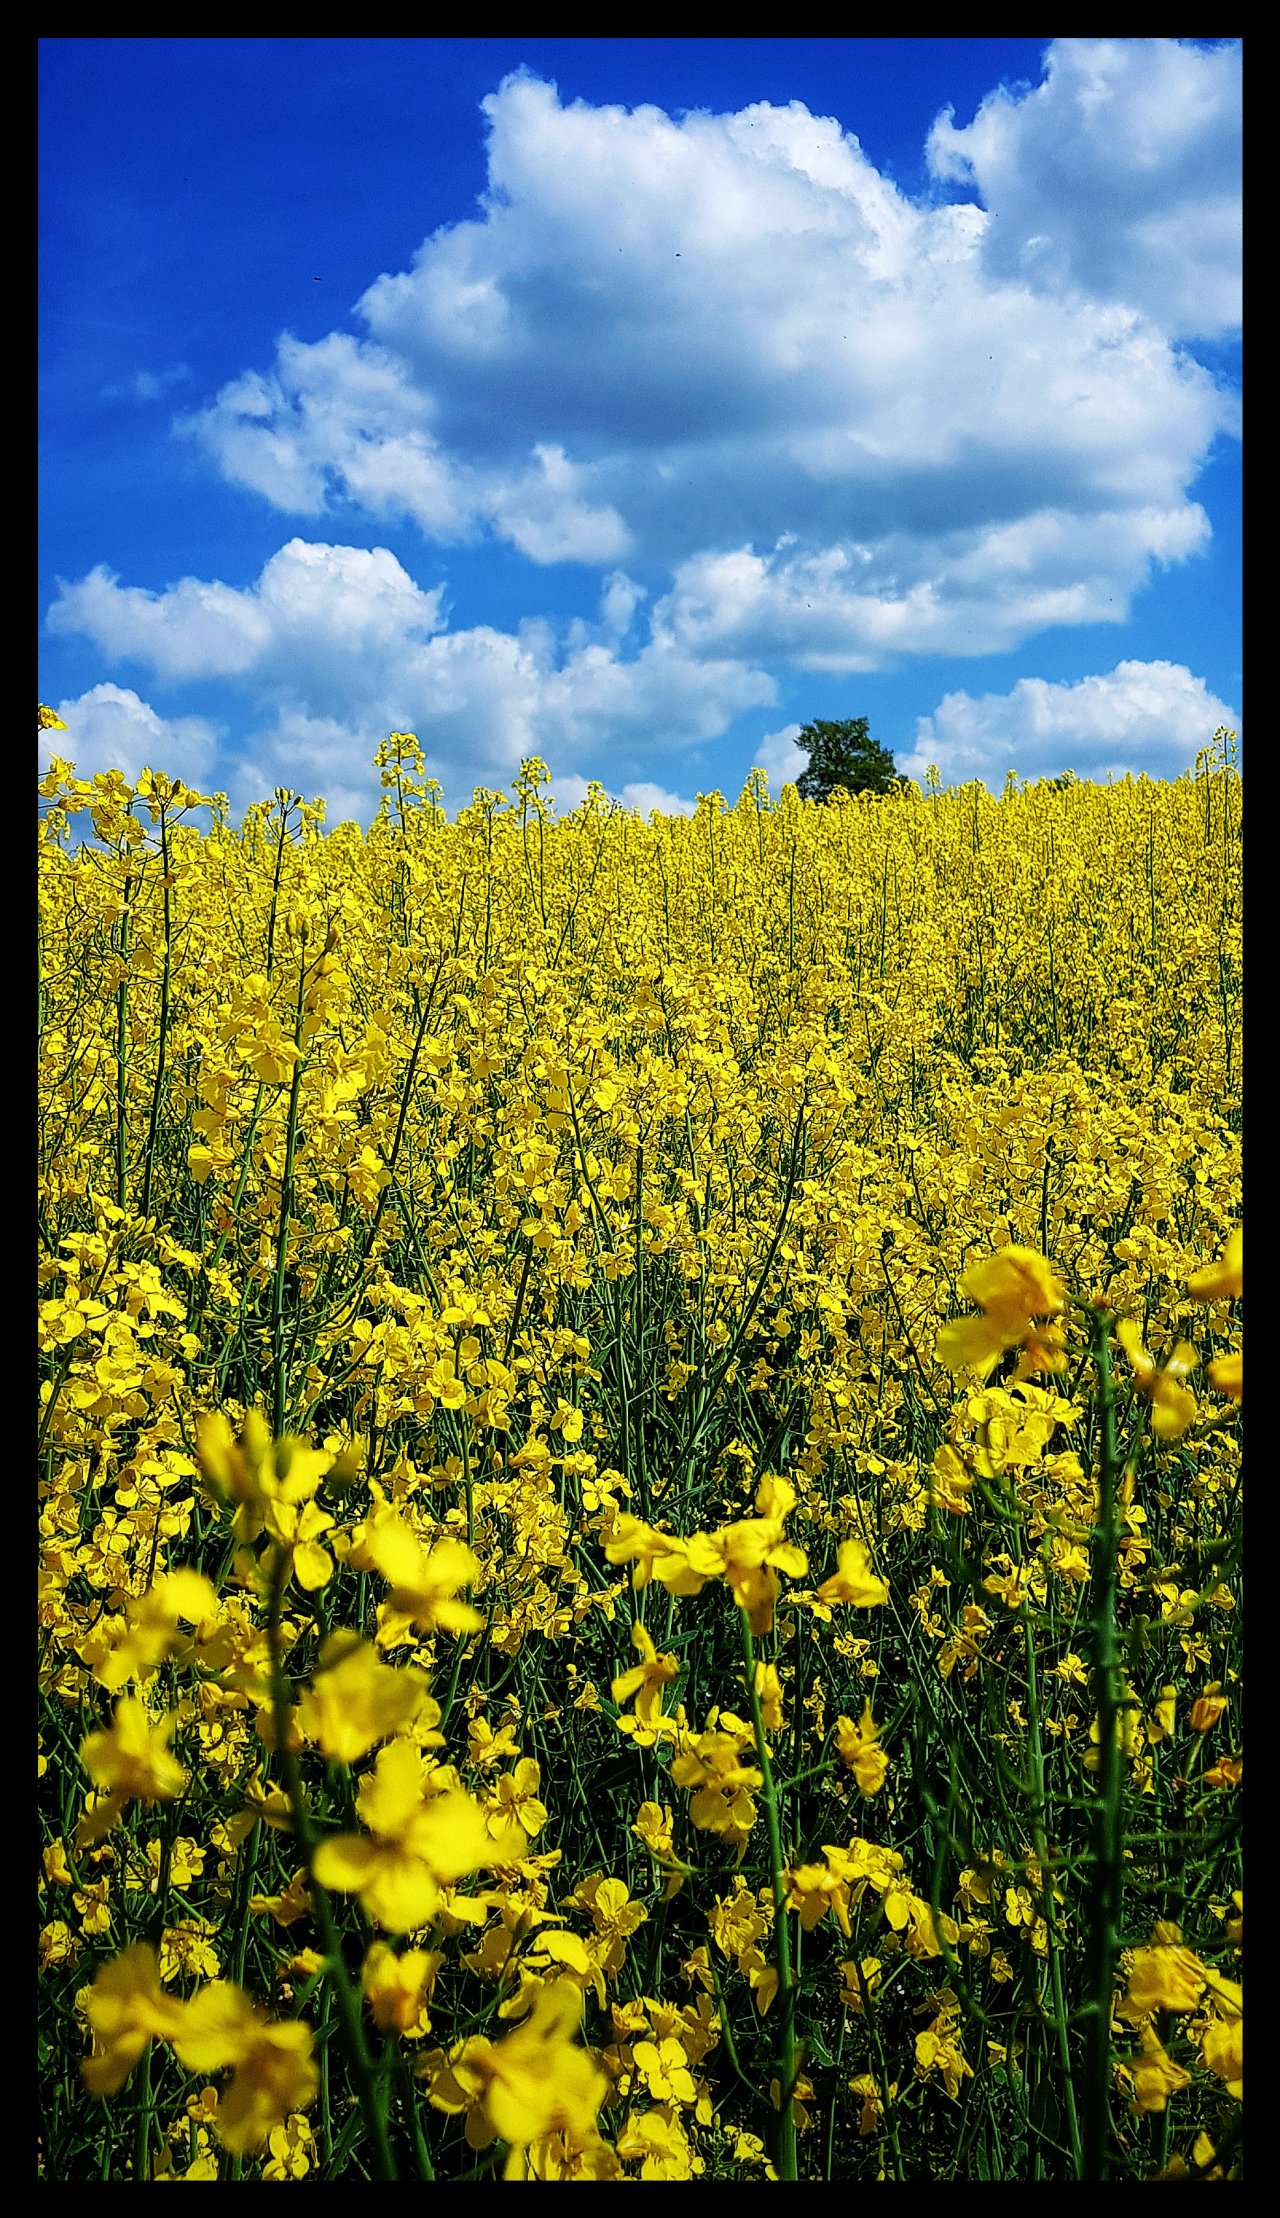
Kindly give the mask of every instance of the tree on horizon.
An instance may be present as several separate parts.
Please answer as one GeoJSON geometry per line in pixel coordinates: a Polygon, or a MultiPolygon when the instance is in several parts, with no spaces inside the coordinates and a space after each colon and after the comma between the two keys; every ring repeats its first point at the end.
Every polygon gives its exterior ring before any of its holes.
{"type": "Polygon", "coordinates": [[[803,727],[794,743],[809,755],[809,763],[796,782],[800,798],[825,802],[838,787],[849,791],[888,794],[899,781],[892,754],[869,735],[867,717],[837,721],[814,720],[803,727]]]}

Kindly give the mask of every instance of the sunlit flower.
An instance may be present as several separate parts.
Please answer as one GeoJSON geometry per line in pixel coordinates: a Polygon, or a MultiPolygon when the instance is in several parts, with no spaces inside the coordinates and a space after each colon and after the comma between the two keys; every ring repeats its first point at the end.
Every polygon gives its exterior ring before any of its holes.
{"type": "Polygon", "coordinates": [[[132,1680],[144,1680],[182,1641],[178,1622],[182,1618],[195,1627],[217,1614],[217,1597],[211,1581],[192,1569],[179,1569],[157,1578],[144,1596],[131,1599],[126,1608],[126,1631],[93,1674],[103,1686],[114,1692],[132,1680]]]}
{"type": "Polygon", "coordinates": [[[1189,1717],[1191,1731],[1202,1733],[1209,1731],[1229,1709],[1229,1699],[1223,1691],[1220,1682],[1215,1681],[1208,1683],[1192,1705],[1189,1717]]]}
{"type": "Polygon", "coordinates": [[[1242,1227],[1236,1227],[1229,1236],[1221,1256],[1214,1262],[1193,1273],[1186,1282],[1187,1293],[1193,1301],[1206,1302],[1241,1298],[1243,1287],[1242,1262],[1242,1227]]]}
{"type": "Polygon", "coordinates": [[[1141,2033],[1141,2049],[1139,2055],[1130,2061],[1126,2067],[1134,2087],[1136,2109],[1145,2113],[1159,2113],[1165,2109],[1170,2095],[1192,2084],[1190,2073],[1171,2058],[1152,2027],[1144,2026],[1141,2033]]]}
{"type": "Polygon", "coordinates": [[[828,1604],[848,1604],[861,1608],[876,1607],[888,1599],[889,1584],[872,1572],[868,1550],[860,1540],[852,1538],[840,1543],[837,1569],[817,1590],[818,1600],[828,1604]]]}
{"type": "Polygon", "coordinates": [[[1152,1429],[1161,1440],[1175,1441],[1183,1435],[1199,1414],[1195,1398],[1181,1382],[1197,1366],[1200,1358],[1190,1342],[1180,1341],[1164,1367],[1160,1368],[1143,1345],[1140,1328],[1134,1320],[1125,1317],[1116,1325],[1116,1336],[1132,1366],[1139,1389],[1152,1402],[1152,1429]]]}
{"type": "Polygon", "coordinates": [[[625,1960],[628,1938],[648,1919],[649,1913],[645,1906],[631,1897],[625,1884],[617,1879],[596,1873],[584,1881],[569,1899],[570,1904],[588,1910],[596,1934],[604,1945],[601,1960],[603,1968],[611,1977],[620,1971],[625,1960]]]}
{"type": "Polygon", "coordinates": [[[783,1729],[785,1722],[782,1686],[776,1666],[770,1663],[756,1662],[754,1676],[755,1692],[759,1701],[763,1725],[766,1731],[777,1732],[783,1729]]]}
{"type": "Polygon", "coordinates": [[[787,1872],[787,1906],[796,1912],[804,1929],[809,1932],[824,1918],[829,1910],[833,1910],[846,1937],[850,1935],[849,1892],[846,1878],[828,1862],[795,1866],[787,1872]]]}
{"type": "Polygon", "coordinates": [[[778,1572],[801,1578],[808,1568],[805,1551],[784,1538],[784,1521],[797,1500],[793,1486],[778,1476],[765,1476],[757,1490],[756,1505],[761,1514],[753,1519],[741,1520],[708,1537],[720,1560],[720,1573],[728,1583],[736,1603],[746,1612],[752,1632],[758,1636],[772,1629],[775,1602],[779,1591],[778,1572]]]}
{"type": "Polygon", "coordinates": [[[1208,1973],[1207,1984],[1211,2015],[1201,2037],[1201,2056],[1205,2067],[1224,2082],[1227,2092],[1239,2101],[1243,2097],[1243,2051],[1242,1990],[1240,1984],[1215,1973],[1208,1973]]]}
{"type": "Polygon", "coordinates": [[[370,1520],[366,1528],[360,1557],[390,1582],[387,1609],[424,1634],[439,1629],[460,1633],[479,1630],[485,1621],[472,1606],[456,1599],[458,1588],[475,1584],[482,1572],[474,1553],[462,1543],[447,1538],[426,1549],[402,1517],[384,1514],[370,1520]]]}
{"type": "Polygon", "coordinates": [[[298,1728],[305,1738],[316,1741],[327,1758],[348,1764],[354,1763],[379,1741],[389,1738],[416,1717],[428,1695],[425,1675],[409,1669],[395,1670],[384,1664],[372,1645],[349,1633],[334,1633],[324,1641],[310,1685],[302,1692],[297,1711],[298,1728]]]}
{"type": "Polygon", "coordinates": [[[440,1903],[442,1887],[474,1871],[518,1859],[525,1851],[526,1836],[519,1827],[507,1827],[495,1838],[482,1808],[460,1788],[428,1795],[421,1754],[410,1743],[398,1739],[380,1751],[374,1771],[363,1780],[357,1795],[357,1812],[368,1833],[335,1835],[319,1843],[313,1861],[314,1874],[323,1886],[359,1894],[369,1915],[391,1932],[410,1932],[431,1922],[440,1903]]]}
{"type": "Polygon", "coordinates": [[[763,1774],[754,1764],[742,1762],[747,1748],[754,1745],[750,1727],[742,1735],[728,1730],[711,1730],[685,1738],[669,1769],[673,1783],[691,1791],[689,1816],[696,1827],[725,1835],[736,1843],[741,1856],[756,1818],[755,1792],[763,1783],[763,1774]]]}
{"type": "Polygon", "coordinates": [[[982,1317],[958,1320],[943,1327],[936,1341],[937,1360],[951,1370],[972,1370],[984,1376],[1008,1349],[1034,1345],[1032,1360],[1022,1371],[1062,1368],[1064,1360],[1059,1334],[1052,1328],[1037,1330],[1038,1321],[1055,1318],[1064,1308],[1064,1294],[1053,1267],[1037,1251],[1013,1243],[970,1267],[960,1279],[960,1292],[983,1309],[982,1317]]]}
{"type": "Polygon", "coordinates": [[[232,2079],[220,2098],[214,2129],[230,2152],[243,2155],[264,2146],[273,2128],[312,2102],[318,2085],[318,2072],[313,2058],[311,2028],[298,2020],[274,2022],[235,1985],[217,1981],[199,1991],[184,2008],[180,2024],[172,2039],[179,2060],[191,2071],[206,2073],[232,2066],[232,2079]]]}
{"type": "Polygon", "coordinates": [[[635,1697],[634,1720],[619,1718],[619,1729],[634,1734],[641,1745],[650,1744],[661,1734],[675,1732],[674,1722],[664,1716],[662,1708],[662,1689],[679,1675],[682,1666],[673,1654],[660,1654],[643,1624],[638,1622],[632,1628],[632,1644],[642,1659],[639,1665],[613,1679],[611,1689],[613,1700],[620,1705],[635,1697]],[[644,1740],[636,1730],[637,1725],[643,1730],[644,1740]]]}
{"type": "Polygon", "coordinates": [[[1205,1971],[1199,1959],[1189,1950],[1177,1945],[1159,1945],[1135,1951],[1128,1981],[1126,2003],[1129,2014],[1140,2017],[1155,2011],[1185,2012],[1195,2009],[1204,1991],[1205,1971]]]}
{"type": "Polygon", "coordinates": [[[519,1760],[511,1773],[501,1775],[493,1782],[491,1807],[487,1822],[492,1837],[512,1839],[509,1821],[514,1821],[529,1839],[535,1838],[547,1822],[549,1813],[538,1792],[541,1782],[540,1767],[535,1759],[525,1757],[519,1760]]]}
{"type": "Polygon", "coordinates": [[[85,2000],[85,2010],[94,2039],[93,2053],[81,2063],[82,2076],[91,2093],[102,2097],[113,2093],[122,2086],[152,2039],[171,2040],[181,2027],[185,2005],[164,1990],[154,1949],[139,1942],[104,1967],[93,1983],[85,2000]]]}
{"type": "Polygon", "coordinates": [[[840,1756],[853,1773],[860,1795],[870,1797],[879,1791],[888,1773],[889,1759],[879,1743],[879,1730],[873,1719],[871,1701],[867,1699],[858,1724],[845,1716],[838,1717],[835,1734],[836,1744],[840,1756]]]}
{"type": "Polygon", "coordinates": [[[973,2075],[973,2068],[964,2057],[961,2045],[962,2028],[958,2010],[953,2006],[942,2009],[926,2029],[917,2034],[915,2042],[915,2070],[917,2078],[928,2078],[935,2072],[940,2075],[951,2099],[958,2100],[963,2080],[973,2075]]]}
{"type": "Polygon", "coordinates": [[[96,1786],[104,1791],[100,1800],[81,1820],[76,1833],[77,1847],[91,1845],[113,1826],[130,1801],[172,1801],[182,1790],[188,1777],[185,1769],[167,1748],[177,1722],[176,1714],[153,1723],[139,1698],[127,1695],[118,1700],[111,1727],[88,1735],[81,1747],[81,1759],[96,1786]]]}
{"type": "MultiPolygon", "coordinates": [[[[580,2140],[591,2135],[609,2083],[589,2054],[574,2039],[581,2021],[582,1998],[577,1986],[561,1981],[538,1990],[529,2017],[501,2042],[475,2037],[449,2056],[447,2068],[429,2087],[429,2100],[444,2110],[467,2110],[467,2138],[474,2148],[483,2148],[496,2137],[510,2144],[514,2155],[547,2134],[561,2132],[580,2140]]],[[[519,2177],[523,2168],[508,2161],[507,2177],[519,2177]]]]}
{"type": "Polygon", "coordinates": [[[444,1961],[443,1952],[409,1949],[398,1954],[387,1944],[379,1941],[369,1949],[362,1971],[362,1986],[376,2024],[382,2032],[395,2032],[412,2039],[424,2038],[430,2031],[430,2021],[426,2007],[436,1975],[444,1961]]]}
{"type": "Polygon", "coordinates": [[[1242,1351],[1237,1350],[1211,1360],[1207,1367],[1207,1374],[1211,1384],[1217,1392],[1238,1403],[1242,1402],[1242,1351]]]}
{"type": "Polygon", "coordinates": [[[693,2151],[680,2121],[666,2109],[656,2108],[640,2113],[629,2114],[615,2142],[618,2155],[628,2162],[639,2162],[641,2180],[688,2181],[694,2177],[693,2151]]]}
{"type": "Polygon", "coordinates": [[[304,2116],[295,2113],[270,2129],[267,2139],[268,2155],[263,2167],[263,2181],[295,2180],[306,2177],[312,2168],[315,2143],[312,2128],[304,2116]]]}
{"type": "Polygon", "coordinates": [[[676,1854],[674,1846],[672,1813],[669,1807],[647,1801],[642,1804],[631,1830],[641,1841],[653,1859],[665,1873],[664,1898],[680,1891],[691,1868],[676,1854]]]}

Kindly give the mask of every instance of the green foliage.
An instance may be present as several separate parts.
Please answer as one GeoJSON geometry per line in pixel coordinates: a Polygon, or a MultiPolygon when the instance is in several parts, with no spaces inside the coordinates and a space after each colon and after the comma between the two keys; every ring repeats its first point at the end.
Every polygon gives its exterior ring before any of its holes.
{"type": "Polygon", "coordinates": [[[891,753],[870,736],[866,717],[832,722],[817,720],[804,725],[795,743],[811,757],[807,768],[796,782],[800,798],[825,802],[838,787],[851,792],[889,793],[899,782],[891,753]]]}

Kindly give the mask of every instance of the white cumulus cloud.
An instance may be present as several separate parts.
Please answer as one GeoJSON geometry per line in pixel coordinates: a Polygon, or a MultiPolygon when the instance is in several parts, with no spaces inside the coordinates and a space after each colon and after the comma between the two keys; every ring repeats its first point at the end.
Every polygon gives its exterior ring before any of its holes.
{"type": "Polygon", "coordinates": [[[62,699],[55,708],[67,728],[66,733],[45,733],[46,757],[55,753],[74,762],[78,776],[87,777],[114,769],[133,782],[144,768],[164,771],[197,789],[207,791],[212,781],[218,730],[209,720],[194,716],[163,718],[133,690],[103,681],[76,698],[62,699]]]}
{"type": "Polygon", "coordinates": [[[1159,298],[1216,299],[1237,265],[1229,240],[1208,248],[1189,218],[1196,177],[1229,197],[1237,171],[1229,131],[1209,160],[1215,128],[1229,116],[1236,48],[1206,54],[1173,41],[1058,41],[1037,94],[995,96],[966,131],[943,118],[930,139],[935,170],[978,182],[990,205],[913,203],[874,167],[853,134],[795,101],[718,116],[562,102],[553,86],[519,72],[486,99],[490,177],[481,217],[438,229],[405,271],[379,276],[357,305],[367,336],[281,341],[273,371],[246,373],[189,422],[229,475],[300,515],[351,501],[373,516],[405,515],[441,544],[492,532],[535,562],[619,563],[675,583],[670,617],[689,653],[720,654],[735,597],[777,657],[822,669],[875,669],[906,653],[1004,647],[1048,626],[1122,615],[1153,562],[1183,559],[1204,542],[1205,522],[1189,491],[1215,436],[1235,428],[1235,399],[1169,338],[1186,316],[1157,313],[1159,298]],[[1145,198],[1176,215],[1151,267],[1135,245],[1084,252],[1094,235],[1148,238],[1145,198]],[[1026,262],[1022,232],[1033,219],[1055,251],[1026,262]]]}
{"type": "Polygon", "coordinates": [[[440,591],[423,592],[388,550],[325,545],[293,539],[268,560],[257,581],[243,589],[187,577],[160,593],[123,585],[102,565],[77,584],[64,584],[46,619],[51,631],[86,635],[106,655],[143,661],[162,679],[270,677],[331,696],[355,682],[366,691],[375,671],[392,676],[413,646],[440,628],[440,591]]]}
{"type": "Polygon", "coordinates": [[[1042,85],[990,93],[969,125],[959,129],[949,111],[934,126],[927,148],[935,177],[974,183],[990,214],[981,239],[984,266],[999,280],[1024,280],[1039,290],[1069,290],[1137,308],[1169,335],[1217,337],[1233,332],[1240,322],[1242,49],[1233,41],[1208,49],[1170,38],[1075,38],[1055,40],[1047,51],[1042,85]]]}
{"type": "Polygon", "coordinates": [[[619,797],[625,807],[647,816],[656,811],[664,815],[691,815],[695,813],[696,804],[652,782],[639,781],[627,783],[623,786],[619,797]]]}
{"type": "Polygon", "coordinates": [[[220,677],[246,702],[247,736],[229,786],[239,798],[257,798],[281,784],[325,796],[346,815],[369,815],[378,798],[372,751],[390,729],[415,730],[451,804],[468,797],[474,784],[505,784],[524,757],[537,753],[564,770],[599,750],[624,757],[718,738],[741,710],[773,701],[776,681],[748,659],[689,654],[670,633],[654,628],[643,642],[628,639],[641,593],[622,572],[605,580],[598,625],[571,625],[561,639],[549,623],[531,620],[512,633],[484,624],[453,632],[442,628],[439,590],[425,593],[391,553],[293,540],[269,559],[257,580],[243,590],[187,577],[161,593],[123,585],[103,568],[63,588],[48,617],[52,630],[88,636],[106,658],[145,663],[159,680],[220,677]]]}
{"type": "MultiPolygon", "coordinates": [[[[608,798],[624,808],[648,817],[655,810],[666,816],[695,814],[696,803],[652,782],[631,780],[615,793],[605,788],[608,798]]],[[[561,815],[575,809],[585,800],[594,783],[577,774],[569,774],[554,780],[554,797],[561,815]]]]}
{"type": "Polygon", "coordinates": [[[777,798],[785,784],[795,784],[807,765],[808,755],[796,745],[801,729],[800,723],[790,723],[778,731],[764,736],[757,747],[752,766],[765,769],[771,793],[777,798]]]}
{"type": "Polygon", "coordinates": [[[948,693],[930,715],[917,718],[913,749],[897,756],[899,773],[922,781],[930,764],[936,767],[945,786],[979,779],[997,787],[1011,767],[1024,779],[1058,775],[1069,768],[1082,777],[1102,780],[1127,774],[1174,778],[1189,768],[1220,726],[1240,730],[1237,714],[1182,664],[1126,660],[1109,673],[1065,684],[1024,677],[1007,693],[974,697],[963,691],[948,693]]]}

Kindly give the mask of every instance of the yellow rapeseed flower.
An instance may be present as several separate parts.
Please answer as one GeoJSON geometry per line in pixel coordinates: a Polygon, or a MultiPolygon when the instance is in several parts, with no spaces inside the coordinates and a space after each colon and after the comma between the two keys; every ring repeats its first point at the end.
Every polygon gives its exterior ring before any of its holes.
{"type": "Polygon", "coordinates": [[[217,2136],[232,2154],[243,2155],[264,2147],[273,2129],[313,2101],[318,2085],[318,2071],[313,2057],[311,2028],[301,2021],[270,2022],[263,2010],[231,1982],[215,1982],[203,1988],[184,2006],[180,2024],[172,2039],[176,2054],[188,2070],[205,2074],[232,2066],[232,2080],[220,2099],[214,2122],[217,2136]]]}
{"type": "Polygon", "coordinates": [[[1186,1281],[1187,1293],[1193,1301],[1208,1303],[1221,1300],[1241,1298],[1243,1289],[1242,1252],[1242,1228],[1237,1226],[1229,1236],[1220,1257],[1192,1274],[1186,1281]]]}
{"type": "Polygon", "coordinates": [[[1205,1968],[1192,1951],[1178,1945],[1158,1945],[1134,1951],[1126,1995],[1126,2014],[1138,2019],[1156,2011],[1187,2012],[1196,2008],[1205,1988],[1205,1968]]]}
{"type": "Polygon", "coordinates": [[[1211,1383],[1217,1392],[1238,1403],[1242,1402],[1242,1351],[1237,1350],[1211,1360],[1207,1368],[1207,1374],[1211,1383]]]}
{"type": "Polygon", "coordinates": [[[81,1759],[95,1785],[102,1791],[101,1798],[81,1820],[75,1835],[78,1848],[93,1844],[117,1822],[127,1803],[174,1800],[186,1784],[187,1772],[167,1747],[177,1722],[176,1714],[153,1722],[139,1698],[125,1695],[117,1703],[111,1726],[87,1736],[81,1747],[81,1759]]]}
{"type": "Polygon", "coordinates": [[[852,1538],[841,1543],[838,1552],[837,1569],[817,1590],[818,1600],[828,1605],[847,1604],[860,1608],[876,1607],[885,1602],[889,1594],[889,1585],[871,1570],[869,1553],[862,1541],[852,1538]]]}
{"type": "Polygon", "coordinates": [[[495,1839],[483,1809],[460,1787],[430,1794],[420,1752],[407,1741],[397,1740],[380,1751],[373,1773],[364,1778],[357,1795],[357,1812],[368,1833],[335,1835],[319,1843],[313,1861],[314,1876],[326,1887],[359,1894],[367,1913],[390,1932],[407,1932],[428,1925],[436,1915],[443,1887],[481,1868],[517,1861],[526,1851],[526,1835],[519,1826],[506,1826],[495,1839]]]}
{"type": "Polygon", "coordinates": [[[126,1608],[126,1631],[93,1673],[101,1685],[114,1692],[131,1680],[145,1680],[183,1640],[178,1628],[180,1618],[195,1626],[217,1615],[217,1594],[208,1578],[192,1569],[178,1569],[157,1578],[144,1596],[131,1598],[126,1608]]]}
{"type": "Polygon", "coordinates": [[[970,1370],[984,1376],[1007,1350],[1021,1346],[1028,1352],[1018,1376],[1027,1377],[1032,1371],[1062,1369],[1065,1360],[1057,1327],[1038,1329],[1039,1321],[1055,1318],[1064,1308],[1064,1294],[1056,1273],[1046,1259],[1032,1248],[1012,1244],[969,1267],[960,1280],[960,1292],[983,1309],[982,1317],[957,1320],[942,1327],[936,1342],[937,1359],[950,1370],[970,1370]]]}
{"type": "Polygon", "coordinates": [[[91,2093],[102,2097],[113,2093],[122,2086],[152,2039],[171,2040],[181,2025],[185,2005],[164,1990],[154,1948],[139,1942],[109,1963],[98,1973],[85,2000],[85,2011],[93,2036],[93,2052],[81,2063],[82,2076],[91,2093]]]}
{"type": "Polygon", "coordinates": [[[417,1716],[428,1696],[426,1675],[411,1669],[393,1670],[382,1661],[374,1647],[351,1632],[336,1632],[324,1640],[310,1685],[302,1692],[295,1716],[303,1739],[315,1741],[329,1759],[351,1765],[381,1740],[392,1737],[417,1716]]]}
{"type": "Polygon", "coordinates": [[[609,2088],[605,2075],[573,2038],[581,2024],[582,1994],[568,1981],[557,1981],[537,1991],[529,2017],[500,2043],[483,2038],[470,2039],[448,2057],[446,2071],[437,2075],[428,2097],[439,2109],[467,2111],[467,2139],[478,2150],[498,2137],[511,2146],[505,2177],[522,2177],[521,2152],[550,2133],[562,2133],[578,2142],[594,2136],[597,2114],[609,2088]]]}
{"type": "Polygon", "coordinates": [[[362,1986],[376,2024],[382,2032],[395,2032],[412,2039],[421,2039],[431,2031],[427,2005],[437,1972],[445,1960],[443,1952],[414,1949],[397,1954],[387,1943],[377,1941],[367,1953],[362,1970],[362,1986]]]}
{"type": "Polygon", "coordinates": [[[474,1553],[460,1541],[444,1539],[427,1549],[401,1516],[385,1513],[369,1520],[356,1561],[376,1569],[390,1583],[387,1610],[424,1634],[438,1629],[461,1633],[482,1629],[484,1620],[472,1606],[455,1598],[460,1587],[476,1584],[482,1569],[474,1553]]]}
{"type": "Polygon", "coordinates": [[[745,1611],[753,1634],[760,1635],[771,1630],[779,1587],[778,1572],[801,1578],[808,1569],[804,1550],[784,1538],[784,1521],[797,1500],[791,1483],[777,1475],[766,1475],[757,1490],[756,1507],[761,1514],[753,1519],[740,1520],[709,1536],[710,1545],[720,1556],[719,1573],[729,1585],[736,1604],[745,1611]]]}
{"type": "Polygon", "coordinates": [[[619,1718],[619,1729],[636,1737],[639,1745],[652,1745],[657,1736],[675,1733],[676,1724],[662,1713],[662,1689],[680,1675],[681,1666],[676,1655],[659,1652],[643,1624],[637,1622],[632,1629],[632,1644],[642,1659],[640,1664],[614,1678],[610,1684],[613,1700],[620,1705],[634,1698],[634,1718],[619,1718]]]}
{"type": "Polygon", "coordinates": [[[1134,2087],[1136,2111],[1146,2113],[1163,2113],[1170,2096],[1191,2084],[1191,2074],[1170,2057],[1153,2028],[1149,2025],[1142,2028],[1140,2054],[1128,2063],[1127,2069],[1134,2087]]]}
{"type": "MultiPolygon", "coordinates": [[[[737,1731],[711,1729],[683,1740],[669,1770],[673,1783],[691,1791],[690,1818],[696,1827],[721,1834],[736,1843],[740,1861],[756,1816],[754,1792],[764,1784],[762,1771],[742,1759],[755,1740],[749,1724],[737,1731]]],[[[721,1727],[730,1727],[739,1723],[721,1714],[721,1727]]]]}
{"type": "Polygon", "coordinates": [[[856,1724],[847,1716],[838,1717],[835,1735],[838,1752],[853,1774],[860,1795],[867,1799],[879,1791],[888,1773],[889,1759],[879,1743],[879,1730],[873,1719],[870,1699],[865,1702],[860,1721],[856,1724]]]}
{"type": "Polygon", "coordinates": [[[1116,1336],[1133,1369],[1139,1390],[1152,1402],[1152,1429],[1161,1440],[1177,1441],[1197,1419],[1198,1409],[1194,1396],[1182,1383],[1187,1374],[1198,1366],[1199,1357],[1190,1342],[1179,1341],[1164,1368],[1159,1367],[1143,1345],[1140,1328],[1134,1320],[1125,1317],[1116,1325],[1116,1336]]]}

